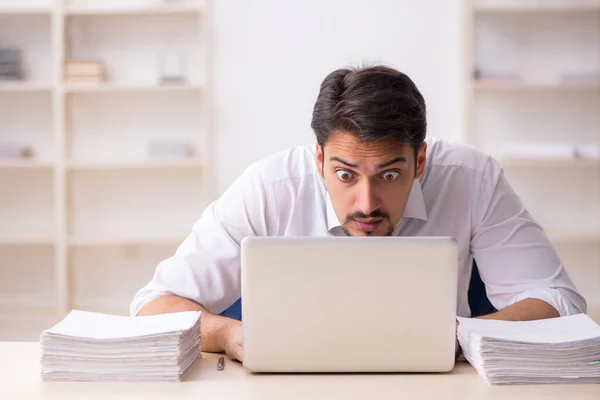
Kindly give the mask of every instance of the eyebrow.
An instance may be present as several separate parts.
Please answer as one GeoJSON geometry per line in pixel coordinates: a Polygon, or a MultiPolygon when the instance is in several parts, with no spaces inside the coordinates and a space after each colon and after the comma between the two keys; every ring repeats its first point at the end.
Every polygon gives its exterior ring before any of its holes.
{"type": "Polygon", "coordinates": [[[346,161],[336,156],[334,156],[330,158],[330,161],[337,161],[349,167],[354,168],[358,168],[358,164],[353,164],[346,161]]]}
{"type": "Polygon", "coordinates": [[[397,163],[400,162],[401,162],[405,163],[409,161],[405,158],[407,157],[400,156],[393,159],[384,163],[378,165],[377,167],[380,169],[382,169],[397,163]]]}
{"type": "MultiPolygon", "coordinates": [[[[377,166],[378,169],[382,169],[392,165],[396,163],[401,162],[405,163],[408,161],[406,157],[400,156],[386,162],[382,163],[378,165],[377,166]]],[[[360,166],[357,164],[353,164],[346,161],[336,156],[330,157],[330,161],[336,161],[341,163],[349,167],[353,168],[357,168],[360,166]]]]}

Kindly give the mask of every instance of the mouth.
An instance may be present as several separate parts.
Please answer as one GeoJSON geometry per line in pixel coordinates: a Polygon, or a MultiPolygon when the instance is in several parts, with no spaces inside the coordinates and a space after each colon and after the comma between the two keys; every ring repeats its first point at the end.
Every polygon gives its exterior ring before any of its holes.
{"type": "Polygon", "coordinates": [[[382,223],[383,219],[354,219],[355,222],[359,230],[366,233],[372,232],[376,230],[379,226],[382,223]]]}

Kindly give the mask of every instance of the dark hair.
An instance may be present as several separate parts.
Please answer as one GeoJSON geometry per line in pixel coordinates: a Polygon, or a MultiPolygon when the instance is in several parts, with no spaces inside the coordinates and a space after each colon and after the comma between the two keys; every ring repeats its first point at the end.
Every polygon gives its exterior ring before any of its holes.
{"type": "Polygon", "coordinates": [[[423,97],[412,80],[405,74],[386,66],[374,66],[361,68],[343,68],[330,73],[322,82],[317,100],[314,107],[311,126],[321,147],[326,143],[331,133],[341,129],[354,135],[361,141],[368,142],[389,140],[410,144],[416,153],[426,138],[426,105],[423,97]]]}

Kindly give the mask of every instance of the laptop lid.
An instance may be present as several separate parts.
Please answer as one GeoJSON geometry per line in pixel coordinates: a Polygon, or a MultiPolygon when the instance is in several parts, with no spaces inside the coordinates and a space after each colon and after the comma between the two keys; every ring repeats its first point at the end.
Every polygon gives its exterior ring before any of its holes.
{"type": "Polygon", "coordinates": [[[298,237],[248,237],[242,241],[242,297],[244,366],[253,372],[439,372],[451,370],[454,366],[456,317],[457,265],[457,245],[455,239],[444,237],[334,237],[320,238],[298,237]]]}

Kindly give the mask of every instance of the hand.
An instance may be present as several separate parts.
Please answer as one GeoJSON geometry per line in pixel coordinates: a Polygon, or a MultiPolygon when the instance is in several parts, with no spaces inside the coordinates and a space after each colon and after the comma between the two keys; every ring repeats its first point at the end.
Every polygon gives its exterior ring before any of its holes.
{"type": "Polygon", "coordinates": [[[225,352],[229,358],[243,362],[243,355],[242,332],[242,325],[241,321],[231,320],[227,325],[223,331],[222,336],[222,347],[225,352]]]}

